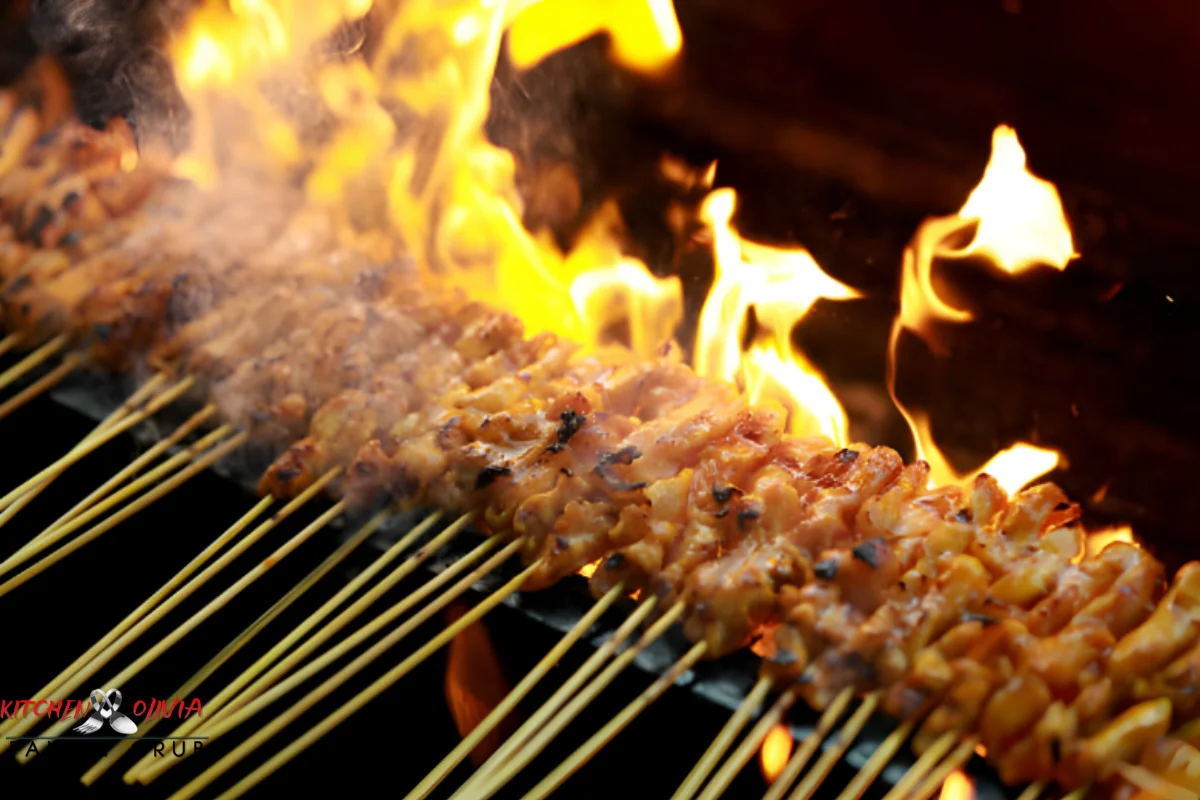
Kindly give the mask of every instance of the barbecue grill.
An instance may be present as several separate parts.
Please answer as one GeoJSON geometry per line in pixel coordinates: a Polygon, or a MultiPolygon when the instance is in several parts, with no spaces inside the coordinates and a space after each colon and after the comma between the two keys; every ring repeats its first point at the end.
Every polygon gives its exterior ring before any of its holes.
{"type": "MultiPolygon", "coordinates": [[[[253,573],[253,583],[235,583],[236,576],[220,574],[202,591],[165,616],[162,626],[128,649],[118,662],[135,661],[139,668],[122,672],[121,691],[132,699],[145,689],[146,696],[205,696],[251,668],[271,671],[271,662],[256,666],[257,657],[291,630],[308,632],[327,624],[308,616],[341,589],[386,562],[412,571],[370,606],[374,614],[395,602],[411,604],[404,611],[428,618],[410,630],[382,624],[380,632],[404,636],[404,645],[387,648],[379,659],[365,656],[366,670],[343,681],[323,682],[336,667],[311,674],[293,698],[304,704],[315,697],[316,706],[271,707],[249,698],[250,709],[271,708],[248,725],[232,727],[246,715],[245,710],[228,715],[223,728],[214,720],[219,735],[209,754],[200,749],[177,764],[135,751],[136,743],[114,741],[108,763],[98,758],[109,746],[91,745],[87,756],[59,752],[85,746],[44,740],[49,753],[25,750],[21,769],[6,768],[15,781],[41,787],[43,782],[67,778],[66,771],[45,764],[77,762],[96,792],[128,793],[117,777],[123,772],[129,780],[139,768],[153,791],[216,794],[232,786],[232,792],[271,791],[256,786],[269,778],[269,786],[314,789],[314,766],[325,759],[330,788],[345,786],[338,769],[357,769],[362,777],[374,774],[399,782],[400,789],[420,784],[418,791],[432,791],[435,782],[446,796],[463,783],[474,792],[498,775],[512,781],[501,790],[519,796],[532,789],[532,796],[541,796],[567,780],[561,791],[584,796],[612,790],[602,785],[630,765],[646,761],[646,751],[663,752],[661,769],[632,789],[638,796],[669,796],[683,780],[688,789],[675,796],[756,796],[765,790],[762,774],[755,762],[762,754],[768,796],[890,797],[906,794],[924,798],[940,791],[959,800],[964,795],[1033,799],[1048,791],[1045,781],[1007,789],[983,762],[985,752],[976,739],[946,734],[928,742],[922,758],[911,756],[906,745],[931,709],[915,707],[911,716],[896,722],[880,712],[888,702],[883,692],[851,700],[851,692],[826,696],[824,714],[808,710],[797,696],[808,688],[769,693],[765,678],[757,683],[758,654],[786,668],[786,639],[774,638],[774,623],[753,642],[757,656],[743,650],[723,659],[700,662],[704,649],[678,627],[667,623],[682,619],[683,607],[655,623],[644,596],[624,600],[615,588],[601,602],[603,616],[587,617],[600,609],[587,596],[583,577],[567,578],[541,593],[513,593],[517,583],[531,574],[508,557],[519,545],[484,538],[470,528],[467,520],[415,510],[405,514],[373,514],[346,501],[333,505],[307,501],[330,481],[342,481],[343,473],[312,474],[306,492],[288,489],[288,482],[302,471],[289,462],[271,461],[277,453],[241,447],[251,440],[233,427],[206,432],[218,423],[210,407],[176,405],[174,400],[187,391],[195,378],[186,378],[181,384],[161,374],[146,383],[146,374],[131,382],[78,374],[84,359],[69,348],[66,337],[42,337],[39,350],[28,341],[34,333],[13,334],[0,346],[7,350],[0,380],[13,398],[4,408],[14,452],[31,454],[19,464],[6,464],[5,484],[20,487],[0,502],[0,514],[18,547],[30,540],[36,547],[44,538],[66,537],[59,526],[85,532],[77,544],[88,546],[71,559],[40,561],[22,551],[12,557],[40,565],[32,571],[11,570],[0,592],[35,600],[16,630],[19,641],[36,641],[40,654],[22,665],[21,682],[38,686],[111,626],[112,622],[97,623],[95,633],[77,620],[109,617],[115,622],[194,555],[195,546],[240,518],[232,531],[271,534],[252,547],[243,562],[253,573]],[[533,690],[519,705],[521,715],[498,729],[511,734],[521,719],[535,719],[533,727],[519,728],[512,754],[496,740],[500,754],[472,779],[466,761],[463,706],[455,704],[466,688],[458,684],[448,691],[451,715],[442,696],[441,684],[464,680],[439,654],[445,644],[465,642],[472,615],[459,597],[475,602],[475,615],[500,605],[483,623],[500,646],[499,662],[514,683],[561,660],[561,666],[551,672],[569,687],[577,679],[584,688],[572,701],[569,695],[561,697],[558,715],[538,718],[558,697],[552,677],[532,683],[533,690]],[[185,470],[173,479],[165,469],[155,480],[143,480],[144,498],[171,497],[127,520],[118,517],[120,536],[58,518],[62,511],[148,449],[185,470]],[[266,468],[287,494],[267,514],[265,501],[247,515],[246,492],[266,468]],[[133,439],[124,432],[86,456],[94,471],[75,465],[80,458],[69,455],[70,468],[61,472],[57,454],[88,445],[106,426],[128,426],[133,439]],[[77,624],[88,629],[71,646],[51,646],[47,620],[67,631],[77,624]],[[198,631],[153,658],[152,642],[201,621],[198,631]],[[784,742],[783,766],[767,768],[768,747],[763,741],[778,732],[784,742]],[[257,771],[240,757],[255,753],[260,759],[297,740],[305,746],[286,750],[257,771]],[[529,653],[545,653],[560,642],[561,636],[577,644],[548,661],[529,653]],[[468,574],[455,598],[438,598],[431,587],[448,586],[468,574]],[[369,682],[387,670],[387,685],[402,679],[403,689],[393,693],[369,682]],[[48,430],[60,424],[74,432],[52,440],[48,430]],[[559,737],[557,725],[569,723],[578,736],[559,737]],[[56,582],[35,575],[41,566],[58,573],[56,582]],[[609,650],[619,638],[638,643],[624,650],[609,650]],[[604,704],[589,702],[589,691],[603,692],[604,704]],[[20,419],[37,420],[37,426],[20,427],[20,419]],[[195,434],[184,437],[180,426],[195,428],[195,434]],[[216,464],[217,476],[208,476],[204,470],[216,464]],[[93,545],[88,535],[106,534],[93,545]],[[351,719],[344,726],[337,725],[342,714],[351,719]],[[453,749],[455,762],[441,760],[453,749]],[[600,676],[585,684],[584,673],[600,676]],[[146,419],[134,427],[123,420],[146,419]],[[260,750],[255,740],[272,741],[260,750]],[[409,734],[421,730],[419,744],[409,734]],[[226,775],[224,765],[238,757],[226,775]],[[426,779],[429,770],[440,761],[439,768],[426,779]],[[641,624],[649,624],[649,633],[641,633],[641,624]],[[187,509],[204,508],[203,516],[187,509]],[[426,610],[416,601],[428,599],[426,610]]],[[[811,163],[813,138],[786,142],[779,148],[746,146],[750,156],[741,162],[735,148],[746,143],[744,132],[691,108],[689,100],[697,90],[692,82],[704,68],[674,72],[668,80],[642,84],[612,69],[615,58],[605,39],[593,39],[557,53],[529,73],[501,61],[489,132],[498,143],[509,146],[524,167],[519,182],[528,200],[526,222],[560,228],[555,232],[563,242],[577,234],[586,210],[601,206],[597,197],[616,197],[623,216],[631,220],[630,238],[642,242],[643,252],[674,253],[658,258],[658,276],[646,271],[629,280],[657,281],[658,291],[672,284],[662,276],[671,269],[683,277],[682,308],[662,306],[662,316],[680,313],[683,318],[701,317],[696,336],[681,337],[684,348],[702,353],[709,343],[703,319],[713,296],[740,268],[733,262],[722,262],[722,243],[755,253],[755,226],[771,229],[772,220],[760,197],[771,196],[779,177],[763,174],[761,164],[792,160],[793,191],[799,193],[805,231],[821,264],[836,263],[844,269],[838,275],[857,275],[859,281],[848,281],[858,288],[880,282],[875,261],[888,259],[893,265],[903,261],[902,286],[940,294],[926,271],[958,259],[968,267],[999,263],[1007,275],[970,273],[953,290],[963,297],[987,297],[992,329],[1031,327],[1048,340],[1061,328],[1054,315],[1072,316],[1063,311],[1064,297],[1080,285],[1097,289],[1103,302],[1115,301],[1123,320],[1147,315],[1142,289],[1126,291],[1124,279],[1114,280],[1113,271],[1129,270],[1124,261],[1113,267],[1109,239],[1093,232],[1071,242],[1060,264],[1048,258],[1006,265],[1003,255],[989,255],[966,245],[972,235],[983,237],[986,221],[970,225],[970,210],[976,194],[956,217],[953,203],[956,176],[968,170],[936,171],[962,155],[927,151],[903,165],[899,159],[880,162],[883,173],[923,175],[930,182],[904,199],[888,196],[894,189],[848,164],[868,157],[849,134],[844,140],[828,142],[831,152],[841,147],[851,154],[827,171],[825,165],[811,163]],[[567,146],[546,133],[558,129],[555,110],[562,106],[564,91],[577,101],[582,96],[616,123],[576,120],[572,124],[608,131],[608,126],[652,118],[668,126],[641,130],[622,158],[613,156],[613,143],[596,136],[571,138],[567,146]],[[700,178],[700,169],[662,158],[665,150],[690,150],[693,164],[715,160],[734,165],[720,173],[746,200],[745,207],[735,203],[733,194],[713,191],[712,170],[700,178]],[[1104,268],[1062,271],[1079,250],[1099,253],[1104,268]],[[917,229],[916,246],[902,255],[894,252],[896,231],[917,229]],[[951,232],[952,244],[922,250],[921,240],[934,230],[951,232]],[[703,245],[717,252],[713,288],[697,293],[696,287],[709,285],[703,245]],[[680,139],[677,127],[686,118],[688,126],[705,132],[702,143],[680,139]],[[639,202],[675,224],[661,225],[636,215],[639,202]],[[932,212],[948,215],[919,229],[919,220],[932,212]],[[736,234],[721,209],[738,210],[736,234]],[[864,231],[863,208],[879,231],[864,231]],[[1041,292],[1043,299],[1023,304],[1019,298],[1041,292]],[[622,162],[619,169],[604,171],[605,160],[622,162]],[[1013,281],[1031,265],[1036,274],[1013,281]],[[695,233],[707,225],[708,239],[695,233]],[[604,85],[589,84],[604,74],[604,85]],[[1070,276],[1069,282],[1055,283],[1056,278],[1070,276]],[[819,217],[829,224],[819,232],[819,217]]],[[[753,356],[770,357],[770,349],[756,349],[756,337],[773,336],[766,293],[749,306],[750,326],[732,330],[730,340],[739,343],[746,359],[738,365],[737,381],[756,398],[764,385],[752,376],[784,375],[786,368],[827,377],[839,397],[848,403],[854,439],[893,441],[906,424],[914,434],[916,452],[932,463],[933,478],[965,480],[934,444],[943,442],[923,415],[901,401],[912,388],[897,380],[899,361],[918,334],[936,358],[978,359],[990,345],[969,327],[947,348],[944,331],[932,324],[973,322],[978,327],[982,314],[947,311],[937,294],[920,297],[920,309],[902,302],[889,337],[875,319],[855,335],[867,338],[872,329],[887,343],[887,374],[872,384],[862,376],[871,371],[871,358],[845,358],[840,366],[808,371],[808,360],[798,356],[764,372],[753,356]]],[[[1045,428],[1060,435],[1054,449],[1021,444],[1006,453],[1013,456],[1037,455],[1044,465],[1004,487],[1015,490],[1056,468],[1053,477],[1069,488],[1088,490],[1090,523],[1137,522],[1143,540],[1173,567],[1187,557],[1187,547],[1156,546],[1158,523],[1152,513],[1130,510],[1138,499],[1154,498],[1157,488],[1125,481],[1085,468],[1082,473],[1073,468],[1068,426],[1060,419],[1045,428]]],[[[776,346],[826,358],[849,317],[870,317],[878,303],[869,299],[849,312],[807,316],[812,302],[791,316],[776,346]],[[803,341],[794,341],[792,328],[804,317],[803,341]]],[[[1153,238],[1180,209],[1138,205],[1140,198],[1131,201],[1136,223],[1124,218],[1107,197],[1097,208],[1068,194],[1067,204],[1072,220],[1091,211],[1093,219],[1131,225],[1137,230],[1130,250],[1117,256],[1133,260],[1151,246],[1136,237],[1153,238]]],[[[1035,441],[1043,426],[1027,424],[1028,419],[966,425],[955,455],[968,459],[997,450],[996,444],[1031,438],[1035,441]]],[[[1138,766],[1139,753],[1127,753],[1104,789],[1129,793],[1136,790],[1165,797],[1191,797],[1174,773],[1156,777],[1154,769],[1138,766]]],[[[993,132],[991,157],[977,192],[982,199],[989,174],[998,173],[1006,154],[1019,154],[1018,170],[1024,170],[1024,151],[1011,128],[1002,125],[993,132]]],[[[679,11],[686,40],[698,28],[699,54],[709,54],[714,43],[705,36],[722,12],[716,6],[679,11]]],[[[813,299],[850,300],[868,292],[852,290],[823,274],[810,257],[813,271],[805,280],[830,282],[813,299]]],[[[604,472],[607,464],[627,467],[642,454],[634,449],[608,453],[595,472],[619,492],[631,490],[604,472]]],[[[1076,352],[1091,346],[1096,352],[1112,346],[1104,326],[1076,325],[1087,332],[1069,342],[1076,352]]],[[[1000,362],[1029,354],[1029,341],[1041,341],[1031,333],[1019,333],[998,348],[1000,362]]],[[[41,238],[48,225],[57,224],[50,213],[14,222],[22,237],[41,238]]],[[[587,416],[569,409],[563,412],[558,444],[559,453],[569,442],[587,416]]],[[[597,337],[628,336],[636,350],[654,334],[632,325],[627,331],[592,331],[597,337]]],[[[340,54],[352,58],[360,46],[370,50],[372,38],[339,31],[337,41],[350,41],[340,54]]],[[[509,466],[484,468],[475,486],[477,492],[513,473],[509,466]]],[[[275,653],[303,676],[323,650],[300,656],[275,653]]],[[[183,724],[172,718],[155,724],[164,733],[174,730],[208,732],[210,723],[183,724]]],[[[92,328],[98,351],[120,355],[119,346],[110,346],[108,325],[92,328]]],[[[1032,359],[1038,370],[1071,360],[1071,353],[1059,352],[1032,359]]],[[[1037,407],[1039,398],[1055,396],[1055,389],[1036,396],[1031,390],[1003,395],[1037,407]]],[[[1123,541],[1132,537],[1116,530],[1103,539],[1088,540],[1090,559],[1108,539],[1123,541]]],[[[826,561],[816,564],[818,580],[834,581],[838,564],[826,561]]],[[[1078,419],[1080,402],[1064,402],[1070,393],[1058,389],[1057,401],[1078,419]]],[[[161,614],[174,601],[165,594],[143,610],[161,614]]],[[[84,507],[67,513],[86,517],[88,525],[105,517],[84,507]]],[[[768,91],[760,100],[764,114],[779,114],[768,91]]],[[[975,625],[995,625],[1001,619],[972,612],[975,625]]],[[[876,569],[872,553],[854,548],[854,557],[876,569]]],[[[744,510],[737,515],[739,529],[762,513],[744,510]]],[[[472,697],[479,718],[497,707],[472,697]]],[[[622,294],[596,295],[611,307],[624,302],[622,294]]],[[[274,679],[298,689],[298,679],[286,671],[274,679]]],[[[615,570],[620,561],[591,564],[591,571],[615,570]]],[[[1178,302],[1189,302],[1182,292],[1167,297],[1171,314],[1178,302]]],[[[344,198],[350,216],[370,214],[344,198]]],[[[805,403],[789,408],[793,429],[805,403]]],[[[945,396],[934,396],[929,409],[945,408],[945,396]]],[[[847,464],[859,457],[855,451],[840,449],[847,464]]],[[[1071,310],[1077,320],[1087,305],[1076,301],[1071,310]]],[[[980,367],[968,365],[973,384],[978,384],[980,367]]],[[[817,686],[807,672],[797,687],[817,686]]],[[[1049,530],[1073,526],[1074,520],[1050,525],[1049,530]]],[[[115,672],[118,663],[99,667],[99,673],[115,672]]],[[[813,119],[830,125],[823,108],[813,119]]],[[[1160,763],[1148,745],[1147,763],[1160,763]]],[[[1157,443],[1143,443],[1140,452],[1152,451],[1157,443]]],[[[1146,337],[1170,337],[1154,328],[1146,337]]],[[[711,639],[702,642],[712,652],[719,648],[711,639]]],[[[361,642],[365,647],[379,640],[378,634],[361,642]]],[[[481,732],[494,728],[490,720],[482,723],[481,732]]],[[[127,625],[141,628],[136,618],[127,618],[127,625]]],[[[985,468],[1000,475],[1001,463],[985,468]]],[[[1177,732],[1179,742],[1186,742],[1187,732],[1177,732]]],[[[698,369],[704,373],[704,360],[697,356],[698,369]]],[[[1079,446],[1085,460],[1092,450],[1079,446]]],[[[734,38],[747,33],[732,27],[734,38]]],[[[28,747],[26,738],[12,750],[28,747]]],[[[339,667],[358,650],[347,652],[339,667]]],[[[525,691],[523,682],[510,697],[525,691]]],[[[743,73],[737,80],[754,82],[743,73]]]]}

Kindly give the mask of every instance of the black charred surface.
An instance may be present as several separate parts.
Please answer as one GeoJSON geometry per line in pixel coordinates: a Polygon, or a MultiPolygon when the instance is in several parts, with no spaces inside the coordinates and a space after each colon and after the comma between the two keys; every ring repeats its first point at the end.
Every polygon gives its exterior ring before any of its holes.
{"type": "Polygon", "coordinates": [[[813,566],[814,575],[818,578],[824,580],[833,580],[837,575],[839,566],[837,561],[833,559],[827,559],[816,562],[813,566]]]}
{"type": "Polygon", "coordinates": [[[482,489],[492,484],[498,478],[508,476],[512,474],[512,468],[505,466],[488,466],[481,471],[476,480],[475,489],[482,489]]]}
{"type": "Polygon", "coordinates": [[[876,537],[867,540],[854,547],[852,552],[855,558],[865,563],[873,569],[879,566],[885,553],[881,552],[887,547],[886,541],[881,537],[876,537]]]}
{"type": "Polygon", "coordinates": [[[557,453],[563,449],[574,435],[587,424],[587,417],[570,408],[560,414],[561,423],[556,430],[556,440],[548,449],[552,452],[557,453]]]}

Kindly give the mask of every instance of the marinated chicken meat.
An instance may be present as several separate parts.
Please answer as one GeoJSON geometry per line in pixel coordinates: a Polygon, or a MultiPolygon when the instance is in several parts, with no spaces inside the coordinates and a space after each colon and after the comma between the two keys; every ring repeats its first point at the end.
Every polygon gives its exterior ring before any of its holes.
{"type": "Polygon", "coordinates": [[[258,485],[262,494],[293,498],[334,466],[343,472],[329,488],[357,511],[390,502],[470,513],[489,534],[520,539],[522,560],[537,566],[523,589],[541,589],[596,564],[589,586],[597,597],[615,587],[659,598],[659,612],[682,603],[684,632],[716,658],[757,642],[765,655],[761,670],[781,687],[799,685],[810,704],[822,708],[847,689],[880,693],[882,707],[897,718],[919,714],[918,751],[947,734],[977,737],[1006,781],[1056,780],[1067,788],[1106,781],[1123,762],[1173,769],[1200,741],[1200,706],[1200,564],[1188,564],[1169,581],[1161,564],[1136,546],[1118,542],[1088,555],[1078,509],[1051,483],[1008,496],[991,477],[981,475],[970,487],[928,487],[930,468],[883,447],[837,447],[826,439],[791,437],[784,408],[770,402],[751,404],[730,385],[696,377],[673,344],[647,360],[618,347],[587,351],[547,333],[528,336],[518,318],[435,284],[370,236],[350,242],[296,196],[257,193],[253,176],[211,196],[173,179],[152,159],[126,171],[119,127],[101,135],[73,123],[49,132],[12,94],[0,93],[0,324],[25,334],[25,348],[64,333],[101,368],[120,371],[146,362],[159,371],[196,377],[195,399],[214,402],[222,417],[276,457],[258,485]]]}

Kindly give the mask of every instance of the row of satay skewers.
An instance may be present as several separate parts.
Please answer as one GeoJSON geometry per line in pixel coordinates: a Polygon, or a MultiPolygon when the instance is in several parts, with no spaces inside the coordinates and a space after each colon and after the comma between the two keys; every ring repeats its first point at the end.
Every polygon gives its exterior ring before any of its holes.
{"type": "MultiPolygon", "coordinates": [[[[1008,783],[1032,782],[1030,797],[1049,784],[1197,798],[1194,686],[1200,669],[1200,566],[1187,564],[1167,588],[1162,566],[1137,546],[1118,542],[1089,556],[1075,505],[1048,483],[1009,497],[986,475],[967,487],[926,488],[928,469],[889,450],[788,436],[782,407],[751,405],[730,386],[695,376],[672,347],[648,361],[617,348],[585,353],[551,335],[526,336],[518,319],[430,283],[375,236],[349,239],[293,194],[250,174],[207,194],[165,176],[166,162],[147,154],[132,165],[128,132],[117,124],[101,134],[70,121],[52,125],[15,92],[0,95],[0,215],[0,324],[10,332],[0,348],[30,353],[0,377],[4,389],[59,358],[59,364],[0,405],[5,416],[79,368],[130,374],[149,365],[154,375],[74,450],[0,499],[2,526],[63,471],[105,442],[177,401],[200,406],[178,429],[0,564],[2,597],[230,453],[248,446],[277,456],[259,483],[264,499],[36,696],[67,696],[302,504],[328,493],[336,504],[109,681],[122,686],[261,575],[340,515],[370,514],[389,504],[440,509],[287,636],[174,734],[221,738],[431,598],[430,602],[174,795],[193,797],[514,554],[526,565],[517,576],[333,715],[265,762],[221,797],[236,797],[293,758],[511,593],[548,586],[591,565],[596,607],[410,796],[427,797],[608,607],[627,595],[640,598],[629,620],[464,785],[457,796],[483,799],[501,789],[649,644],[678,622],[694,644],[676,664],[528,795],[547,796],[693,665],[755,643],[764,656],[761,679],[674,796],[717,798],[799,697],[824,711],[767,795],[784,797],[857,697],[864,699],[789,797],[808,798],[877,708],[903,721],[842,796],[860,796],[911,734],[921,759],[888,798],[926,797],[979,747],[1008,783]],[[470,524],[491,534],[472,553],[324,653],[317,654],[381,596],[470,524]],[[402,560],[444,513],[456,521],[402,560]],[[772,689],[779,696],[725,759],[772,689]],[[334,618],[325,620],[379,575],[384,578],[334,618]]],[[[179,691],[187,694],[380,526],[382,511],[179,691]]],[[[148,783],[175,763],[146,756],[125,777],[148,783]]],[[[0,724],[0,734],[22,736],[38,723],[32,718],[0,724]]],[[[97,779],[131,743],[122,743],[84,779],[97,779]]]]}

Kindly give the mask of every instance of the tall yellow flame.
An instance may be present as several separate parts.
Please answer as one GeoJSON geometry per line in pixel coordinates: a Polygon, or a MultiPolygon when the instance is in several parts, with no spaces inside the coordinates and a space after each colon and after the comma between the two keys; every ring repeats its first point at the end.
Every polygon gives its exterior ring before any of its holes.
{"type": "Polygon", "coordinates": [[[766,396],[783,402],[790,410],[789,430],[799,435],[823,434],[843,446],[849,441],[846,414],[818,370],[791,343],[792,330],[820,299],[843,300],[860,296],[857,292],[826,275],[805,249],[775,249],[741,239],[730,224],[736,207],[736,196],[732,189],[717,189],[706,198],[700,215],[711,231],[715,261],[714,282],[701,313],[695,349],[695,368],[699,374],[740,384],[754,401],[766,396]],[[748,350],[742,352],[751,309],[757,329],[748,350]]]}
{"type": "Polygon", "coordinates": [[[1071,232],[1055,186],[1027,171],[1026,156],[1013,129],[1002,124],[994,131],[991,157],[981,180],[958,213],[950,217],[929,220],[920,227],[902,259],[900,310],[893,324],[889,344],[888,383],[892,399],[908,423],[919,458],[931,464],[931,484],[967,483],[983,472],[993,476],[1011,494],[1058,467],[1062,457],[1058,451],[1020,442],[996,454],[984,466],[965,474],[956,471],[935,442],[927,415],[907,409],[897,398],[895,384],[897,349],[900,334],[904,329],[919,334],[935,351],[942,352],[931,328],[935,321],[962,323],[974,318],[969,312],[946,304],[933,286],[932,270],[935,259],[953,260],[977,255],[1013,275],[1042,264],[1062,270],[1075,255],[1071,232]],[[974,226],[975,233],[969,245],[956,250],[948,243],[974,226]]]}

